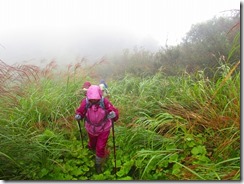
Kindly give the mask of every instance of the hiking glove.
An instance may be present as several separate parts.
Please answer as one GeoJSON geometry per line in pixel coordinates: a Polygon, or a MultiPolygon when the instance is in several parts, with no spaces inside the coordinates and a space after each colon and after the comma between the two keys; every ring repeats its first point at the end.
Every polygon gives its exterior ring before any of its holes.
{"type": "Polygon", "coordinates": [[[111,119],[116,117],[116,115],[114,111],[111,111],[107,116],[108,119],[111,119]]]}
{"type": "Polygon", "coordinates": [[[76,120],[81,120],[83,118],[78,114],[76,114],[75,117],[76,120]]]}

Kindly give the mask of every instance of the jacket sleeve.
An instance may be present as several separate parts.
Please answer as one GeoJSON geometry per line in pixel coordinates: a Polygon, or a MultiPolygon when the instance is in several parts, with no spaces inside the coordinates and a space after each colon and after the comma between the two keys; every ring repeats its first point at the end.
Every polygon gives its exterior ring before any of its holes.
{"type": "Polygon", "coordinates": [[[77,114],[81,115],[82,118],[84,118],[87,110],[86,109],[86,99],[84,98],[81,102],[79,107],[76,109],[75,114],[77,114]]]}
{"type": "Polygon", "coordinates": [[[105,107],[109,114],[111,111],[114,111],[116,115],[116,117],[112,119],[114,122],[118,120],[119,118],[119,110],[115,107],[113,105],[107,98],[104,98],[104,103],[105,107]]]}

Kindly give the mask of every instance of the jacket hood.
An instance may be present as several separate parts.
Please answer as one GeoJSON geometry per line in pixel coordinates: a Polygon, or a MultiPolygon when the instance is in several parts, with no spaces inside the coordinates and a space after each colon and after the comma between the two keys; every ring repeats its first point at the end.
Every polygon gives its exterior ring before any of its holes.
{"type": "Polygon", "coordinates": [[[92,85],[88,88],[87,93],[87,98],[90,99],[101,99],[102,97],[102,92],[99,86],[95,85],[92,85]]]}

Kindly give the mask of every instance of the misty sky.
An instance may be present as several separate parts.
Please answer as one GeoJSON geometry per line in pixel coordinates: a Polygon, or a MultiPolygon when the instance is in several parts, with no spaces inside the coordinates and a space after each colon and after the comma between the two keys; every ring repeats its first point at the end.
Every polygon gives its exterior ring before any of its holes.
{"type": "Polygon", "coordinates": [[[48,62],[53,59],[60,63],[70,63],[78,61],[83,57],[95,59],[118,52],[126,48],[141,47],[155,51],[166,44],[173,45],[177,45],[190,29],[191,25],[202,22],[223,14],[223,11],[234,9],[240,9],[240,1],[234,0],[206,0],[202,1],[198,0],[0,0],[0,59],[9,64],[26,61],[33,62],[48,62]]]}

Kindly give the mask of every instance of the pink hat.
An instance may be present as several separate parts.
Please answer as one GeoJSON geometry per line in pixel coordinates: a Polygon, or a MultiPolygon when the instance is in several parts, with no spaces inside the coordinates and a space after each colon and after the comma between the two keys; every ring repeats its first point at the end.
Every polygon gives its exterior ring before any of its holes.
{"type": "Polygon", "coordinates": [[[92,85],[88,88],[87,93],[87,98],[90,99],[101,99],[102,97],[102,92],[99,86],[95,85],[92,85]]]}
{"type": "Polygon", "coordinates": [[[91,85],[91,83],[87,81],[87,82],[84,83],[82,88],[84,88],[88,89],[91,85]]]}

